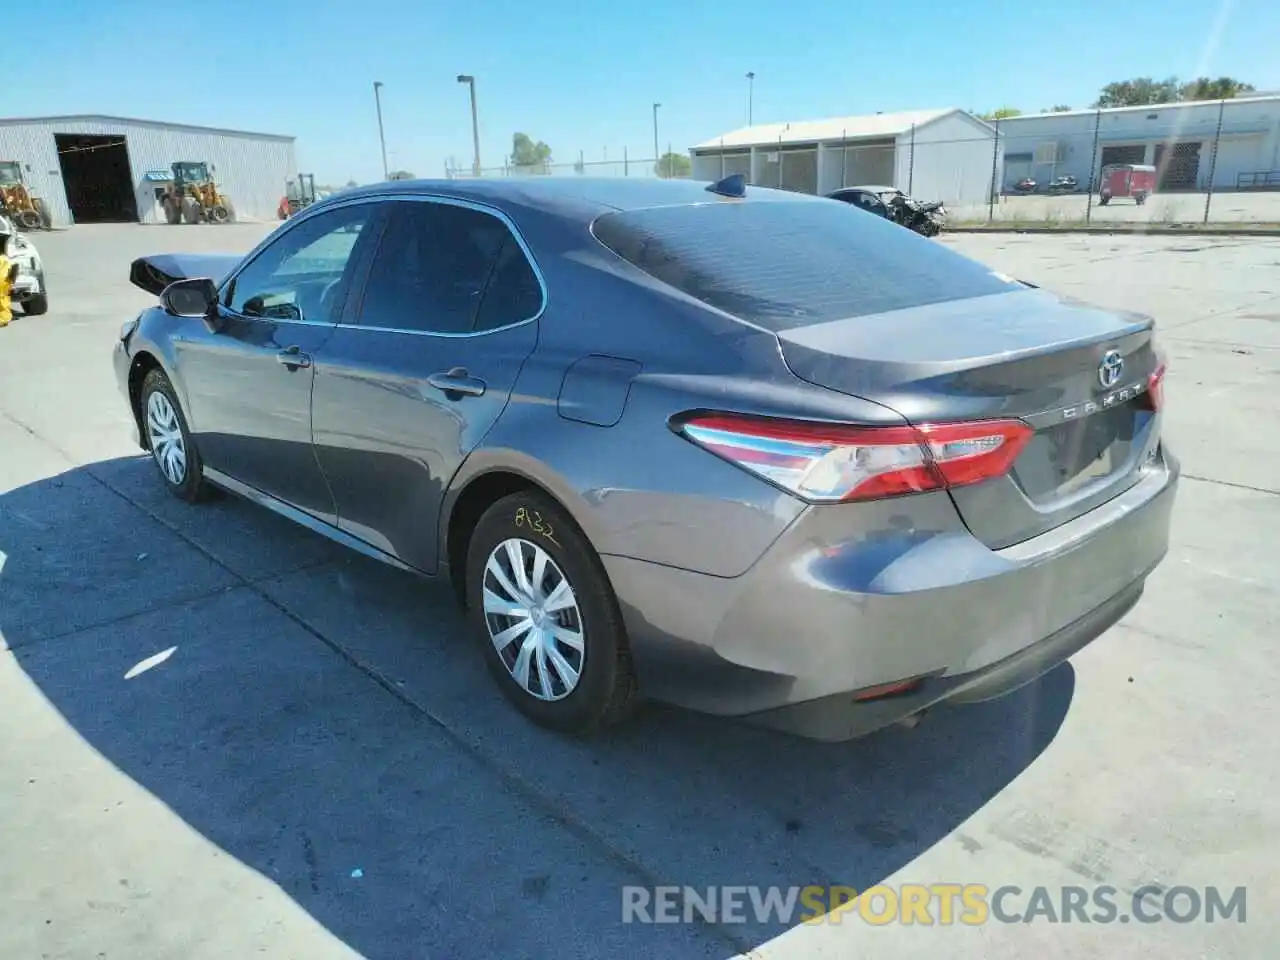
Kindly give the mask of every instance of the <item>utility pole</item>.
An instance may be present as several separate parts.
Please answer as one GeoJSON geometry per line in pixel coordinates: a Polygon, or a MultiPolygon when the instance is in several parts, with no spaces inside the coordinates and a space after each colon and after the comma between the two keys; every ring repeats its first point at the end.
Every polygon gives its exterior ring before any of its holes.
{"type": "Polygon", "coordinates": [[[379,81],[374,81],[373,84],[377,114],[380,142],[384,171],[384,181],[389,177],[389,172],[381,107],[380,98],[380,91],[384,84],[379,81]]]}
{"type": "Polygon", "coordinates": [[[462,74],[456,77],[457,83],[464,84],[469,86],[473,139],[473,175],[479,178],[481,170],[478,125],[478,117],[476,97],[475,80],[474,76],[462,74]]]}
{"type": "Polygon", "coordinates": [[[755,73],[753,72],[747,72],[745,76],[748,81],[748,126],[753,125],[753,84],[755,77],[755,73]]]}
{"type": "Polygon", "coordinates": [[[658,133],[658,110],[662,105],[656,102],[653,105],[653,137],[655,164],[659,164],[660,171],[660,153],[658,133]]]}

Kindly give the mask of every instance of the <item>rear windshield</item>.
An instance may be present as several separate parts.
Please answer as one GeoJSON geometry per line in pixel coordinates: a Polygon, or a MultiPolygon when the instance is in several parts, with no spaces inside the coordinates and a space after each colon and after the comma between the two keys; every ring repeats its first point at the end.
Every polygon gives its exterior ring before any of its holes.
{"type": "Polygon", "coordinates": [[[1022,285],[882,217],[837,201],[775,201],[719,202],[635,210],[602,215],[592,226],[596,238],[612,251],[655,278],[711,306],[773,331],[840,319],[1019,290],[1022,285]]]}

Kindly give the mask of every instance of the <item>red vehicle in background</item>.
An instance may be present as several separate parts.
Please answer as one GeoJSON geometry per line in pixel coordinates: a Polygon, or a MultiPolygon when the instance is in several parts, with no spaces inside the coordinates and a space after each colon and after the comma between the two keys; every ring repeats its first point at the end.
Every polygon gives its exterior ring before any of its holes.
{"type": "Polygon", "coordinates": [[[1150,194],[1155,193],[1156,183],[1156,168],[1150,165],[1118,164],[1105,167],[1101,170],[1100,205],[1106,205],[1114,198],[1132,197],[1137,205],[1143,205],[1150,194]]]}

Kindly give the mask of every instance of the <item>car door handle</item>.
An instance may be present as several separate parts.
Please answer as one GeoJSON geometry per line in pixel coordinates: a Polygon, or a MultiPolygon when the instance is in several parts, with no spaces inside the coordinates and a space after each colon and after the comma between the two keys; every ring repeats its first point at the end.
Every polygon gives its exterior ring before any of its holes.
{"type": "Polygon", "coordinates": [[[309,355],[302,353],[298,346],[291,346],[277,353],[276,358],[279,363],[293,369],[310,367],[311,363],[311,358],[309,355]]]}
{"type": "Polygon", "coordinates": [[[427,378],[427,384],[443,392],[452,399],[464,396],[480,396],[485,393],[486,385],[484,381],[471,376],[465,368],[456,367],[446,372],[433,374],[427,378]]]}

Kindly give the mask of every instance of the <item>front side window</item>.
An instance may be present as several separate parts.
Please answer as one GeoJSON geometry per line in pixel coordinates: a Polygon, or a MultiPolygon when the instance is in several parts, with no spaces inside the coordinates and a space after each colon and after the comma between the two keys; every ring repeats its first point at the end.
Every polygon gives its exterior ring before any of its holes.
{"type": "Polygon", "coordinates": [[[335,323],[340,317],[350,280],[353,252],[365,226],[375,214],[376,204],[361,204],[329,211],[309,218],[288,229],[237,275],[224,294],[224,305],[245,316],[284,320],[335,323]]]}
{"type": "Polygon", "coordinates": [[[378,247],[363,294],[359,321],[362,326],[426,333],[457,334],[498,327],[532,317],[540,307],[541,290],[526,257],[506,224],[497,216],[465,206],[433,201],[405,201],[397,203],[378,247]]]}

